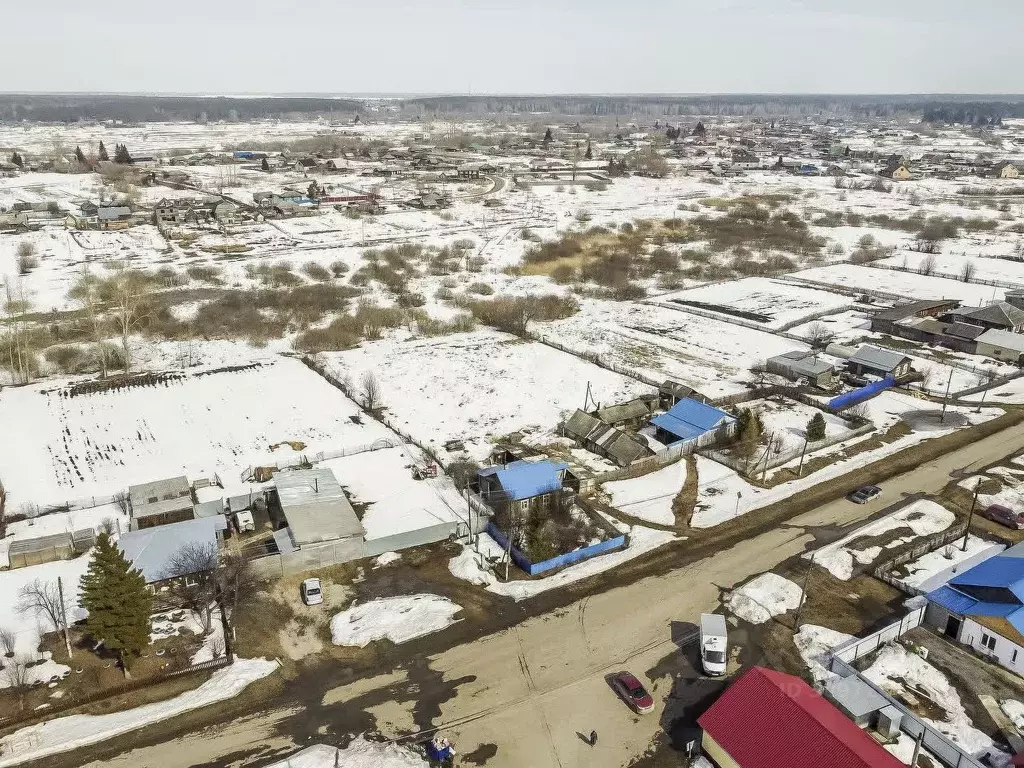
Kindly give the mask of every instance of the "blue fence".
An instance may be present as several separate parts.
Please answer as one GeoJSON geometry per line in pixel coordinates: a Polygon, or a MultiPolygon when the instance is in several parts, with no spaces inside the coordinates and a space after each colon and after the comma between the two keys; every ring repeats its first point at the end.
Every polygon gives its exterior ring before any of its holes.
{"type": "Polygon", "coordinates": [[[879,381],[873,382],[865,386],[837,396],[829,401],[828,407],[837,411],[847,408],[869,399],[883,391],[891,388],[895,386],[895,380],[891,377],[887,377],[879,381]]]}
{"type": "MultiPolygon", "coordinates": [[[[583,548],[537,563],[532,563],[524,554],[514,547],[509,548],[512,560],[516,565],[531,576],[554,569],[564,567],[626,546],[627,540],[625,535],[620,535],[611,539],[583,548]]],[[[497,542],[502,549],[509,549],[507,538],[492,522],[488,522],[487,529],[488,534],[497,542]]]]}

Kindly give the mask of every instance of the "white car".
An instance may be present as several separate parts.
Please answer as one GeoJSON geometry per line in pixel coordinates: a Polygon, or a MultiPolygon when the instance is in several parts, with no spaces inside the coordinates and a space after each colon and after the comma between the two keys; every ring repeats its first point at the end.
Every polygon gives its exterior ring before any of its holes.
{"type": "Polygon", "coordinates": [[[320,578],[310,578],[303,581],[301,585],[301,593],[303,601],[307,606],[315,605],[323,603],[323,597],[320,578]]]}

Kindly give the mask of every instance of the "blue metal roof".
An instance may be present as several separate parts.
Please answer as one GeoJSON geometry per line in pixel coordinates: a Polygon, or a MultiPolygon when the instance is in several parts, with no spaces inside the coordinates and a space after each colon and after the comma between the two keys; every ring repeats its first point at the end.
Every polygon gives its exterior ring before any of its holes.
{"type": "Polygon", "coordinates": [[[558,490],[563,486],[559,473],[568,469],[568,464],[548,461],[533,462],[516,461],[504,466],[487,467],[477,472],[481,476],[496,475],[501,486],[508,500],[516,501],[558,490]]]}
{"type": "Polygon", "coordinates": [[[959,585],[995,588],[1004,588],[1013,592],[1018,598],[1024,601],[1024,558],[1013,556],[1008,556],[1004,553],[987,559],[954,578],[948,583],[955,587],[959,585]]]}
{"type": "Polygon", "coordinates": [[[969,614],[974,607],[979,601],[948,586],[943,586],[927,594],[927,599],[954,613],[965,615],[969,614]]]}
{"type": "Polygon", "coordinates": [[[948,584],[928,593],[927,599],[954,613],[967,616],[984,616],[1005,618],[1019,630],[1024,633],[1024,558],[1017,556],[1022,552],[1019,544],[998,555],[988,558],[952,579],[948,584]],[[984,588],[990,590],[1006,590],[1006,600],[979,600],[962,591],[971,587],[984,588]]]}
{"type": "Polygon", "coordinates": [[[654,417],[651,421],[655,426],[683,440],[695,438],[713,430],[724,420],[733,420],[729,414],[717,408],[689,398],[684,398],[677,402],[667,413],[654,417]]]}

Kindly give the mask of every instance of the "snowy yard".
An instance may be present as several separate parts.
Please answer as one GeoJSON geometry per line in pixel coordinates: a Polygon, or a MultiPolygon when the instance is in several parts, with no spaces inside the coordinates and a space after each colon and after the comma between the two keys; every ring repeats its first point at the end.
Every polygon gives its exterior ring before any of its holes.
{"type": "Polygon", "coordinates": [[[649,522],[670,525],[676,523],[672,507],[674,499],[682,489],[686,479],[687,462],[683,460],[649,474],[636,478],[605,483],[604,490],[610,494],[612,505],[628,514],[649,522]]]}
{"type": "Polygon", "coordinates": [[[454,576],[484,587],[494,593],[511,597],[518,601],[606,571],[677,539],[672,533],[633,525],[629,530],[629,544],[627,548],[591,558],[583,562],[563,568],[554,574],[537,579],[499,582],[489,566],[498,567],[505,553],[503,549],[487,534],[480,534],[480,553],[475,552],[473,546],[464,546],[463,551],[449,561],[449,570],[454,576]]]}
{"type": "Polygon", "coordinates": [[[845,309],[854,302],[851,297],[801,285],[789,281],[752,277],[726,282],[702,286],[658,297],[657,302],[667,306],[689,304],[701,311],[712,311],[726,321],[736,318],[743,322],[760,324],[767,329],[779,329],[815,314],[845,309]]]}
{"type": "Polygon", "coordinates": [[[455,615],[462,610],[460,606],[443,597],[427,594],[421,594],[404,597],[380,598],[351,607],[335,615],[331,621],[332,642],[336,645],[364,647],[377,640],[386,639],[399,644],[445,628],[456,622],[455,615]]]}
{"type": "Polygon", "coordinates": [[[955,520],[955,514],[934,502],[919,499],[900,510],[860,527],[841,539],[803,556],[829,571],[838,579],[845,580],[852,578],[855,567],[868,565],[879,559],[885,549],[893,549],[920,538],[936,534],[949,528],[955,520]]]}
{"type": "Polygon", "coordinates": [[[451,479],[439,471],[438,477],[419,480],[413,479],[412,468],[414,464],[423,466],[430,461],[413,445],[406,444],[398,447],[365,452],[323,462],[317,466],[331,469],[353,503],[370,505],[361,518],[368,540],[419,529],[446,522],[467,522],[466,502],[456,489],[451,479]]]}
{"type": "Polygon", "coordinates": [[[927,692],[928,698],[947,713],[944,720],[924,719],[944,735],[975,756],[980,756],[987,750],[996,751],[991,738],[975,727],[966,713],[956,689],[942,673],[922,658],[898,644],[887,644],[880,650],[870,667],[863,672],[863,676],[892,695],[913,701],[921,695],[914,693],[913,688],[920,688],[927,692]]]}
{"type": "Polygon", "coordinates": [[[95,495],[111,495],[133,484],[177,475],[212,476],[216,471],[234,478],[248,465],[324,450],[350,448],[384,439],[397,439],[391,431],[367,417],[344,395],[297,360],[284,358],[243,370],[196,371],[159,377],[154,383],[92,393],[76,394],[75,386],[42,384],[0,391],[0,423],[12,426],[21,439],[0,446],[0,475],[7,488],[12,509],[25,503],[54,504],[95,495]],[[285,441],[302,443],[301,451],[295,452],[285,441]]]}
{"type": "Polygon", "coordinates": [[[1004,289],[951,279],[843,263],[805,270],[787,278],[795,281],[804,280],[856,290],[865,290],[881,292],[895,298],[909,300],[951,298],[959,299],[967,306],[981,306],[1004,296],[1004,289]]]}
{"type": "Polygon", "coordinates": [[[778,398],[773,399],[749,401],[742,404],[742,408],[748,408],[760,415],[763,422],[765,435],[772,437],[779,445],[779,454],[801,449],[804,444],[807,425],[816,414],[821,414],[825,421],[826,428],[825,437],[829,439],[839,437],[853,429],[845,420],[836,416],[799,401],[778,398]]]}
{"type": "Polygon", "coordinates": [[[769,572],[757,576],[728,594],[724,601],[725,607],[739,618],[754,624],[761,624],[798,607],[801,600],[801,587],[785,578],[776,574],[769,572]]]}
{"type": "Polygon", "coordinates": [[[652,391],[648,386],[542,344],[522,341],[510,335],[492,331],[480,331],[417,341],[384,341],[343,352],[325,354],[333,370],[340,375],[348,374],[357,385],[365,372],[373,372],[380,385],[381,403],[398,427],[421,441],[439,449],[449,440],[456,439],[474,443],[466,448],[478,459],[490,454],[490,439],[528,427],[552,428],[568,412],[583,405],[589,383],[593,399],[603,404],[622,402],[652,391]]]}
{"type": "Polygon", "coordinates": [[[148,725],[175,717],[185,712],[212,704],[236,696],[251,683],[272,673],[277,667],[276,662],[263,659],[237,659],[233,665],[216,670],[208,681],[196,688],[171,699],[122,711],[99,715],[78,714],[58,718],[20,729],[0,739],[0,767],[37,759],[103,741],[148,725]]]}
{"type": "Polygon", "coordinates": [[[639,303],[586,302],[581,312],[573,317],[537,326],[540,334],[571,349],[590,354],[597,353],[604,360],[638,372],[654,380],[674,379],[710,397],[737,393],[745,390],[744,383],[753,379],[750,366],[785,352],[808,349],[807,345],[766,332],[661,306],[639,303]]]}
{"type": "Polygon", "coordinates": [[[899,567],[896,575],[900,572],[906,573],[899,579],[903,584],[927,592],[937,588],[957,574],[965,571],[974,565],[1004,550],[1007,546],[971,535],[967,539],[966,551],[963,547],[963,540],[959,538],[954,542],[927,553],[911,562],[899,567]]]}
{"type": "Polygon", "coordinates": [[[321,744],[310,746],[294,754],[279,762],[271,764],[268,768],[347,768],[425,768],[429,764],[416,753],[406,747],[393,743],[380,743],[368,740],[359,735],[343,749],[321,744]]]}

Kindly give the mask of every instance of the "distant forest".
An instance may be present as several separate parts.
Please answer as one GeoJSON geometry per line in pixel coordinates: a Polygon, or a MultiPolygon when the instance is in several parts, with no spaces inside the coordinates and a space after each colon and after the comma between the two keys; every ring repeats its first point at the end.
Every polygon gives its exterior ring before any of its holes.
{"type": "Polygon", "coordinates": [[[830,95],[707,95],[685,96],[660,95],[430,96],[389,99],[332,98],[319,96],[253,97],[222,97],[59,94],[0,94],[0,121],[62,122],[112,120],[128,122],[249,120],[270,118],[293,119],[318,116],[349,117],[386,103],[390,112],[407,117],[417,117],[546,114],[601,118],[660,118],[727,115],[754,117],[774,117],[923,118],[926,122],[993,125],[1008,117],[1024,117],[1024,96],[830,95]]]}

